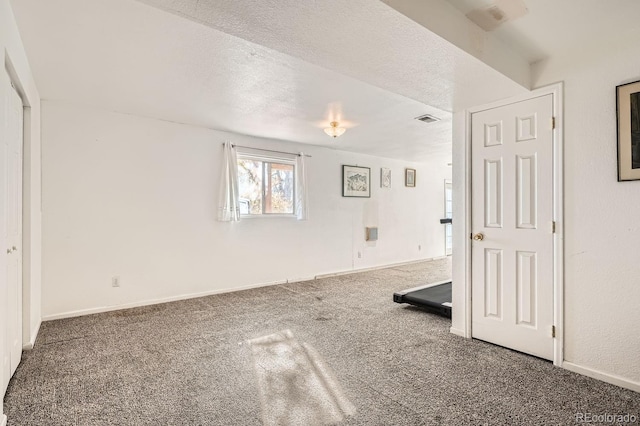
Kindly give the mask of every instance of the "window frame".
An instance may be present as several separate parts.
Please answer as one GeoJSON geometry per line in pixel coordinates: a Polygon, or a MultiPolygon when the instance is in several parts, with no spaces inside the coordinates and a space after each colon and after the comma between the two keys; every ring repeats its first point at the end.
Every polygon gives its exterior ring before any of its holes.
{"type": "MultiPolygon", "coordinates": [[[[453,204],[453,186],[451,180],[444,180],[444,218],[452,218],[453,214],[453,208],[449,211],[446,206],[450,203],[453,204]]],[[[453,248],[453,244],[452,223],[446,223],[445,226],[445,256],[449,256],[452,255],[453,248]],[[448,237],[450,234],[450,238],[448,237]]]]}
{"type": "MultiPolygon", "coordinates": [[[[261,195],[262,201],[261,203],[262,209],[261,213],[257,214],[250,213],[246,214],[241,213],[241,218],[254,218],[273,217],[296,218],[296,207],[298,203],[296,189],[296,172],[297,166],[295,156],[291,158],[273,155],[265,155],[241,152],[237,152],[237,161],[244,160],[248,160],[262,163],[262,182],[261,195]],[[266,203],[265,202],[266,197],[267,181],[266,176],[267,170],[266,163],[273,164],[280,164],[292,166],[292,184],[293,188],[292,193],[292,213],[268,213],[264,211],[266,203]]],[[[238,169],[238,180],[240,173],[238,169]]]]}

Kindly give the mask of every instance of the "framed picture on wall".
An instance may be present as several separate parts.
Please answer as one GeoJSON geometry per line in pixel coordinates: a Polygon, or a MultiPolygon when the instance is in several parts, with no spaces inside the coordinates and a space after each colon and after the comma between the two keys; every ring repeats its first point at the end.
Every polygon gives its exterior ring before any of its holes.
{"type": "Polygon", "coordinates": [[[416,170],[414,169],[406,168],[405,171],[405,186],[408,187],[415,187],[416,185],[416,170]]]}
{"type": "Polygon", "coordinates": [[[635,82],[622,85],[616,87],[617,113],[617,131],[618,161],[618,181],[640,180],[640,81],[635,82]]]}
{"type": "Polygon", "coordinates": [[[392,169],[383,167],[384,168],[381,168],[380,180],[380,184],[381,188],[388,189],[392,188],[391,187],[391,170],[392,169]]]}
{"type": "Polygon", "coordinates": [[[342,168],[343,186],[342,197],[370,197],[370,192],[371,188],[370,183],[370,168],[366,167],[343,165],[342,168]]]}

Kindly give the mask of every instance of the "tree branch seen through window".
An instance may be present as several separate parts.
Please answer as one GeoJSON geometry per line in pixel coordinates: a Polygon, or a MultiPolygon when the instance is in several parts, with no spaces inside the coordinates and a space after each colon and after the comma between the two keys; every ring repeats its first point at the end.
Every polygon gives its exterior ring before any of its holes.
{"type": "Polygon", "coordinates": [[[295,209],[294,182],[295,171],[293,162],[289,163],[281,160],[272,161],[238,156],[238,167],[239,193],[241,201],[241,213],[245,215],[280,214],[293,214],[295,209]]]}

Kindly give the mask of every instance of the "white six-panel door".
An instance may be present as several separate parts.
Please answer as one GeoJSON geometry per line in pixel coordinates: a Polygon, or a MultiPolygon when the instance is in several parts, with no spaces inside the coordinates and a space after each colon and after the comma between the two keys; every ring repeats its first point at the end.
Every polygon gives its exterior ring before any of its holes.
{"type": "Polygon", "coordinates": [[[551,360],[553,359],[553,315],[553,135],[552,122],[553,100],[551,94],[475,113],[471,116],[472,170],[472,337],[551,360]]]}
{"type": "Polygon", "coordinates": [[[5,363],[5,377],[7,381],[14,373],[20,361],[22,352],[22,191],[23,109],[22,101],[14,88],[10,87],[8,91],[8,99],[5,112],[5,127],[6,189],[6,220],[4,228],[7,244],[6,250],[7,262],[7,309],[5,363]]]}

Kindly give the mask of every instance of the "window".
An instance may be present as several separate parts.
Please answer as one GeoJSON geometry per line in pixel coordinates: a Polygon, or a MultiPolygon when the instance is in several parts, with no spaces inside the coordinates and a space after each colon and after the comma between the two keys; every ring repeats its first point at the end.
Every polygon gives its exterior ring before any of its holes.
{"type": "MultiPolygon", "coordinates": [[[[449,181],[445,181],[445,218],[452,218],[452,183],[449,181]]],[[[445,224],[445,251],[446,255],[452,255],[452,223],[445,224]]]]}
{"type": "Polygon", "coordinates": [[[266,215],[294,215],[295,209],[295,160],[275,158],[238,154],[238,180],[241,215],[249,216],[266,215]]]}

